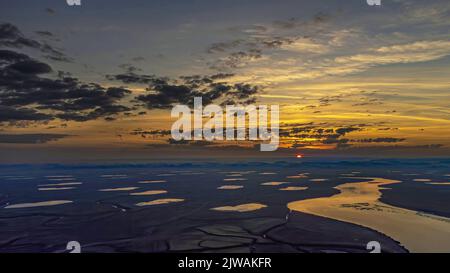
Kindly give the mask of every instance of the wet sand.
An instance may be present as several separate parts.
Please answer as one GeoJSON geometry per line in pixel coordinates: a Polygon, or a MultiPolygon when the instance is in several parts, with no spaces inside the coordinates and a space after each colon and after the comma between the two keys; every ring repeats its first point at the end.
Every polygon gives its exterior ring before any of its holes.
{"type": "Polygon", "coordinates": [[[236,212],[249,212],[261,209],[267,207],[266,205],[257,203],[252,203],[248,204],[244,204],[233,206],[226,206],[213,208],[210,210],[229,212],[227,211],[236,212]]]}
{"type": "Polygon", "coordinates": [[[290,186],[292,187],[287,187],[279,189],[281,191],[301,191],[306,190],[309,188],[307,187],[300,187],[290,186]]]}
{"type": "Polygon", "coordinates": [[[72,182],[70,183],[65,183],[49,184],[44,184],[38,185],[41,187],[52,187],[65,186],[80,185],[83,183],[79,182],[72,182]]]}
{"type": "Polygon", "coordinates": [[[122,188],[115,188],[101,189],[98,191],[105,192],[109,192],[126,191],[130,191],[138,189],[138,187],[126,187],[122,188]]]}
{"type": "Polygon", "coordinates": [[[68,190],[77,189],[74,187],[54,187],[52,188],[38,188],[38,191],[57,191],[68,190]]]}
{"type": "Polygon", "coordinates": [[[266,186],[277,186],[285,184],[289,184],[291,182],[264,182],[266,183],[262,183],[261,185],[266,186]]]}
{"type": "Polygon", "coordinates": [[[135,196],[139,196],[152,195],[165,194],[168,192],[165,190],[148,190],[150,191],[138,192],[134,193],[130,193],[130,195],[135,196]]]}
{"type": "Polygon", "coordinates": [[[9,205],[3,208],[8,209],[29,208],[40,207],[50,206],[54,206],[72,203],[72,201],[66,200],[56,200],[52,201],[48,201],[32,203],[25,203],[9,205]]]}
{"type": "MultiPolygon", "coordinates": [[[[367,182],[348,183],[337,186],[336,189],[340,190],[340,193],[330,197],[302,200],[289,203],[288,208],[292,210],[356,224],[374,229],[398,241],[411,252],[450,252],[450,219],[433,215],[393,206],[380,202],[382,186],[391,184],[400,183],[400,181],[380,178],[370,178],[371,180],[367,182]]],[[[367,179],[359,177],[354,179],[367,179]]]]}
{"type": "MultiPolygon", "coordinates": [[[[450,218],[450,186],[413,182],[413,178],[430,179],[433,183],[448,182],[445,176],[450,166],[450,161],[445,161],[415,164],[414,171],[420,175],[414,177],[402,175],[411,172],[411,164],[386,161],[379,162],[381,166],[371,162],[309,163],[295,165],[279,163],[243,166],[239,164],[227,165],[177,166],[101,166],[31,167],[25,166],[3,167],[0,179],[0,252],[64,252],[67,242],[75,239],[83,243],[83,252],[203,252],[255,252],[260,253],[297,252],[346,252],[367,253],[367,243],[371,241],[381,242],[383,252],[403,253],[407,251],[390,237],[386,236],[383,229],[301,212],[288,210],[287,204],[301,200],[326,199],[340,192],[336,187],[352,182],[356,185],[362,180],[342,176],[360,170],[359,177],[383,177],[404,182],[388,184],[391,190],[383,191],[380,201],[394,207],[424,212],[450,218]],[[81,181],[76,190],[37,191],[39,187],[56,188],[71,186],[61,182],[50,183],[48,178],[71,178],[81,181]],[[260,184],[283,180],[290,183],[274,186],[265,186],[260,184]],[[130,195],[134,193],[155,193],[155,191],[168,191],[162,195],[130,195]],[[248,180],[224,183],[223,179],[242,177],[248,180]],[[159,174],[175,174],[162,183],[159,174]],[[321,183],[310,182],[309,179],[329,179],[321,183]],[[240,189],[232,190],[218,189],[229,186],[240,189]],[[9,178],[28,178],[23,180],[13,181],[9,178]],[[309,187],[303,190],[282,190],[309,187]],[[49,200],[60,200],[71,203],[55,202],[49,200]],[[274,173],[278,173],[267,176],[259,173],[274,173]],[[110,192],[98,192],[102,188],[110,192]],[[285,179],[293,176],[298,179],[285,179]],[[248,204],[260,204],[253,207],[248,204]]],[[[416,221],[422,221],[424,214],[401,226],[402,230],[416,229],[416,221]]],[[[352,204],[354,210],[365,210],[370,204],[352,204]]],[[[424,236],[435,231],[425,230],[415,240],[420,241],[424,236]]],[[[377,220],[389,224],[390,218],[385,218],[385,212],[377,220]]]]}
{"type": "Polygon", "coordinates": [[[171,198],[173,199],[160,199],[147,202],[142,202],[135,205],[138,206],[145,206],[160,205],[173,203],[182,202],[185,200],[183,199],[177,199],[171,198]]]}
{"type": "Polygon", "coordinates": [[[225,185],[217,188],[220,190],[233,190],[242,189],[243,187],[244,186],[234,185],[225,185]]]}
{"type": "Polygon", "coordinates": [[[168,181],[164,180],[147,180],[145,181],[140,181],[137,183],[142,184],[152,184],[161,183],[165,183],[168,181]]]}

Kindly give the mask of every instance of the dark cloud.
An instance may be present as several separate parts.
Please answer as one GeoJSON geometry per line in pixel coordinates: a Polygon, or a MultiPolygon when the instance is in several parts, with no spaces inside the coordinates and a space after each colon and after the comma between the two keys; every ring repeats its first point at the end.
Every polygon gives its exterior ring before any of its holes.
{"type": "Polygon", "coordinates": [[[110,117],[131,109],[118,103],[123,98],[132,92],[122,87],[113,87],[107,88],[95,83],[84,83],[64,72],[59,72],[56,80],[41,76],[53,72],[52,68],[47,64],[36,60],[24,54],[9,50],[0,50],[0,109],[1,115],[0,122],[35,121],[42,121],[57,118],[65,120],[85,121],[105,117],[110,117]]]}
{"type": "Polygon", "coordinates": [[[293,29],[308,26],[322,24],[330,21],[333,17],[331,14],[323,12],[318,12],[309,20],[305,20],[301,18],[297,18],[293,17],[286,20],[278,20],[272,23],[275,28],[282,29],[293,29]]]}
{"type": "Polygon", "coordinates": [[[350,143],[395,143],[402,142],[406,140],[405,138],[391,138],[387,137],[383,138],[378,138],[358,139],[351,139],[335,137],[330,137],[322,141],[323,144],[337,144],[338,148],[346,148],[352,146],[350,143]]]}
{"type": "Polygon", "coordinates": [[[343,149],[350,152],[359,152],[367,154],[384,153],[391,151],[397,151],[402,150],[406,151],[411,150],[436,150],[440,149],[445,148],[445,145],[441,144],[429,144],[425,145],[379,145],[363,147],[354,147],[350,146],[344,147],[340,147],[343,149]]]}
{"type": "Polygon", "coordinates": [[[223,83],[191,84],[187,83],[179,84],[167,83],[169,84],[155,85],[150,88],[152,93],[136,97],[137,100],[144,103],[146,107],[150,109],[155,108],[167,108],[171,107],[175,104],[179,104],[192,105],[195,97],[202,97],[204,105],[210,104],[220,99],[235,99],[239,100],[248,99],[260,89],[256,86],[254,86],[239,84],[227,84],[223,83]]]}
{"type": "Polygon", "coordinates": [[[160,77],[153,75],[136,74],[135,71],[127,71],[127,72],[119,74],[113,75],[108,75],[105,77],[109,80],[118,81],[122,82],[126,84],[162,84],[166,83],[168,79],[160,77]]]}
{"type": "Polygon", "coordinates": [[[280,135],[282,142],[290,144],[291,148],[296,148],[319,144],[333,145],[338,149],[347,148],[353,145],[350,143],[387,143],[400,142],[406,140],[401,138],[381,138],[355,139],[343,138],[348,134],[354,132],[362,131],[366,128],[371,128],[384,124],[382,123],[378,123],[356,124],[344,126],[340,125],[325,123],[314,123],[309,123],[281,124],[280,135]]]}
{"type": "Polygon", "coordinates": [[[203,140],[196,140],[198,141],[191,140],[193,141],[183,140],[177,141],[172,139],[168,139],[167,142],[168,144],[173,145],[186,145],[200,147],[208,146],[216,144],[214,142],[203,140]]]}
{"type": "Polygon", "coordinates": [[[306,124],[282,124],[280,131],[280,135],[285,137],[308,138],[328,138],[326,139],[334,138],[338,138],[355,131],[360,131],[367,127],[371,125],[367,124],[357,124],[349,126],[335,128],[333,127],[324,127],[327,125],[325,124],[304,123],[306,124]]]}
{"type": "Polygon", "coordinates": [[[53,117],[50,115],[42,113],[40,113],[33,109],[23,108],[18,108],[0,105],[0,122],[5,122],[28,121],[40,121],[51,120],[53,117]]]}
{"type": "Polygon", "coordinates": [[[143,138],[151,137],[151,138],[168,136],[172,135],[170,130],[144,130],[139,128],[134,130],[129,134],[134,135],[139,135],[143,138]]]}
{"type": "Polygon", "coordinates": [[[120,81],[127,84],[143,84],[147,85],[148,94],[143,94],[136,97],[136,102],[143,104],[146,108],[151,109],[157,108],[162,109],[171,107],[175,104],[179,104],[192,105],[194,97],[202,97],[204,105],[217,101],[223,102],[228,101],[238,101],[244,103],[248,103],[255,100],[251,97],[259,91],[260,87],[242,83],[232,84],[225,82],[226,78],[233,76],[233,74],[221,73],[208,76],[199,75],[187,76],[183,76],[176,79],[172,79],[165,77],[159,77],[152,75],[138,74],[132,71],[115,75],[106,75],[107,79],[112,80],[120,81]]]}
{"type": "Polygon", "coordinates": [[[323,144],[347,144],[349,141],[349,139],[340,139],[331,137],[329,138],[328,138],[322,141],[323,144]]]}
{"type": "Polygon", "coordinates": [[[132,58],[132,61],[139,62],[147,60],[143,57],[140,56],[132,58]]]}
{"type": "Polygon", "coordinates": [[[231,49],[235,48],[243,44],[245,40],[241,39],[236,39],[238,40],[234,40],[227,42],[220,42],[211,44],[207,49],[207,52],[210,53],[217,53],[224,52],[231,49]]]}
{"type": "Polygon", "coordinates": [[[7,23],[1,23],[0,26],[0,46],[20,48],[23,47],[40,48],[41,44],[38,42],[34,40],[26,38],[19,30],[17,27],[11,24],[7,23]]]}
{"type": "Polygon", "coordinates": [[[230,69],[238,68],[252,61],[262,58],[263,50],[281,47],[282,45],[289,44],[295,41],[295,39],[274,36],[276,37],[249,37],[247,40],[239,39],[228,42],[222,42],[213,44],[207,48],[207,53],[212,54],[217,54],[226,55],[220,57],[216,60],[209,63],[210,68],[219,71],[230,69]]]}
{"type": "Polygon", "coordinates": [[[0,50],[0,65],[18,63],[18,62],[27,61],[31,59],[27,56],[28,55],[23,54],[8,50],[0,50]]]}
{"type": "MultiPolygon", "coordinates": [[[[0,23],[0,47],[17,48],[30,48],[38,50],[43,53],[45,58],[56,61],[67,62],[73,61],[59,50],[45,43],[32,39],[25,37],[19,29],[15,26],[9,23],[0,23]]],[[[50,32],[41,32],[39,33],[48,33],[50,32]]]]}
{"type": "Polygon", "coordinates": [[[340,135],[344,135],[348,133],[350,133],[356,131],[360,131],[361,129],[362,128],[352,127],[342,127],[344,128],[339,128],[335,130],[336,133],[340,135]]]}
{"type": "Polygon", "coordinates": [[[61,134],[0,134],[0,143],[7,144],[39,144],[46,143],[52,141],[56,141],[63,138],[70,136],[71,135],[61,134]]]}
{"type": "Polygon", "coordinates": [[[138,72],[143,70],[131,64],[126,63],[128,64],[123,64],[119,65],[119,69],[120,68],[124,70],[129,73],[133,73],[138,72]]]}
{"type": "Polygon", "coordinates": [[[188,145],[190,141],[182,139],[183,140],[179,140],[169,139],[167,140],[168,144],[175,145],[188,145]]]}
{"type": "Polygon", "coordinates": [[[382,128],[378,128],[379,131],[384,131],[395,130],[399,130],[399,128],[395,128],[386,127],[382,128]]]}
{"type": "Polygon", "coordinates": [[[52,68],[47,64],[38,61],[32,60],[25,60],[27,61],[22,61],[14,63],[4,68],[4,71],[8,71],[9,69],[9,73],[13,73],[13,71],[18,72],[16,73],[27,75],[31,75],[46,74],[52,72],[52,68]]]}
{"type": "MultiPolygon", "coordinates": [[[[8,49],[0,49],[0,111],[5,112],[10,109],[15,109],[3,115],[0,121],[12,123],[23,121],[39,121],[43,122],[55,119],[80,122],[102,118],[108,121],[114,121],[120,113],[129,117],[140,107],[145,107],[149,109],[160,108],[168,108],[177,103],[192,105],[194,97],[202,97],[206,105],[213,102],[234,102],[249,103],[254,101],[254,95],[259,91],[259,87],[241,83],[236,84],[227,83],[226,79],[234,75],[226,73],[220,73],[208,76],[195,75],[182,77],[174,79],[152,75],[139,74],[140,69],[130,64],[121,65],[124,73],[106,76],[111,80],[119,81],[126,84],[143,84],[147,86],[147,93],[137,96],[134,101],[137,105],[131,108],[121,104],[121,100],[132,92],[123,87],[111,87],[107,88],[97,83],[85,83],[68,73],[61,71],[54,72],[50,65],[24,54],[8,49]],[[57,74],[57,78],[50,78],[53,74],[57,74]]],[[[0,46],[13,47],[17,49],[25,47],[38,49],[44,52],[53,53],[50,58],[58,58],[63,56],[57,54],[47,45],[25,37],[18,28],[10,24],[5,23],[0,25],[0,46]]],[[[50,35],[50,33],[40,33],[44,35],[50,35]]]]}

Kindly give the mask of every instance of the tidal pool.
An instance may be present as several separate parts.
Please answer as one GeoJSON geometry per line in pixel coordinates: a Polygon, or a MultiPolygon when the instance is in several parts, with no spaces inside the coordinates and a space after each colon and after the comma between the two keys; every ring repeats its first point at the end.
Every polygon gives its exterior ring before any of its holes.
{"type": "Polygon", "coordinates": [[[397,183],[401,183],[401,181],[380,178],[373,178],[357,177],[354,179],[370,179],[370,181],[364,182],[347,183],[335,187],[340,193],[330,197],[310,199],[292,202],[288,204],[288,208],[292,210],[356,224],[368,227],[378,231],[398,241],[411,252],[448,252],[450,249],[450,219],[433,215],[402,208],[383,203],[379,200],[382,195],[381,191],[383,186],[397,183]]]}

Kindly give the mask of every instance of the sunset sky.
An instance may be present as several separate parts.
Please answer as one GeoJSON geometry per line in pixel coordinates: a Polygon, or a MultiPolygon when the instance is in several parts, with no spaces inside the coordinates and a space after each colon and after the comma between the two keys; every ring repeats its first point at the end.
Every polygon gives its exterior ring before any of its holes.
{"type": "Polygon", "coordinates": [[[97,158],[101,159],[126,158],[154,159],[163,154],[169,157],[180,157],[211,154],[211,150],[234,154],[237,146],[255,156],[269,156],[252,149],[253,143],[245,142],[170,144],[167,132],[175,120],[170,117],[171,105],[189,102],[198,92],[208,96],[210,103],[229,103],[280,104],[281,154],[342,155],[415,156],[450,155],[450,1],[435,1],[383,0],[381,8],[368,6],[365,0],[321,1],[217,0],[169,0],[97,1],[83,0],[81,7],[69,7],[64,0],[16,1],[0,0],[0,151],[0,163],[32,162],[73,159],[97,158]]]}

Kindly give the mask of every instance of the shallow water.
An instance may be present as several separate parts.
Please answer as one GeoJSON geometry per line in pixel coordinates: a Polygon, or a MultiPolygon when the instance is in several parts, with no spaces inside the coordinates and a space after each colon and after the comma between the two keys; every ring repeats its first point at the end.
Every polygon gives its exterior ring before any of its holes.
{"type": "Polygon", "coordinates": [[[450,249],[450,219],[393,206],[380,202],[382,186],[400,183],[402,181],[379,178],[369,178],[362,177],[354,179],[370,179],[370,181],[344,184],[336,187],[341,193],[329,197],[303,200],[289,203],[288,208],[292,210],[316,215],[361,225],[377,230],[389,236],[398,241],[409,250],[413,252],[448,252],[450,249]]]}
{"type": "Polygon", "coordinates": [[[138,187],[125,187],[121,188],[111,188],[101,189],[98,191],[104,192],[108,192],[125,191],[130,191],[138,189],[138,187]]]}
{"type": "Polygon", "coordinates": [[[72,203],[74,201],[64,200],[56,200],[52,201],[48,201],[32,203],[26,203],[9,205],[3,208],[8,209],[29,208],[40,207],[50,206],[54,206],[72,203]]]}

